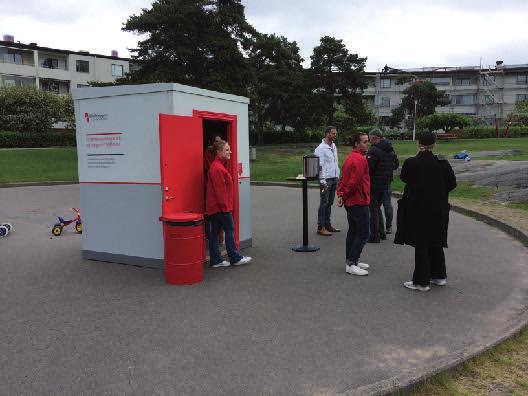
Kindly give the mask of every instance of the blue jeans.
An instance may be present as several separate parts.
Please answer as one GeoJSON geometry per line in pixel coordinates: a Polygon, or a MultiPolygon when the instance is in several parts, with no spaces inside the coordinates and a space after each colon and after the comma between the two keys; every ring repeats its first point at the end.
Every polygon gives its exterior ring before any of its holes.
{"type": "Polygon", "coordinates": [[[393,209],[391,201],[391,197],[392,191],[391,185],[389,185],[388,189],[384,192],[384,196],[382,201],[383,209],[384,207],[385,220],[385,224],[386,228],[388,228],[392,227],[393,215],[393,209]]]}
{"type": "Polygon", "coordinates": [[[357,265],[363,248],[370,236],[370,213],[369,206],[354,205],[352,206],[345,206],[347,213],[347,218],[349,226],[346,239],[346,256],[347,264],[357,265]]]}
{"type": "Polygon", "coordinates": [[[322,190],[322,186],[321,184],[320,197],[320,205],[318,211],[318,226],[325,227],[331,226],[331,209],[334,202],[337,186],[337,178],[327,178],[326,181],[328,189],[325,191],[322,190]]]}
{"type": "Polygon", "coordinates": [[[234,223],[232,213],[224,213],[220,212],[209,216],[210,224],[210,228],[208,237],[209,241],[210,265],[215,265],[223,261],[220,254],[218,238],[219,230],[223,229],[225,233],[225,240],[226,248],[229,258],[231,264],[235,263],[241,260],[243,257],[237,249],[234,237],[234,223]]]}

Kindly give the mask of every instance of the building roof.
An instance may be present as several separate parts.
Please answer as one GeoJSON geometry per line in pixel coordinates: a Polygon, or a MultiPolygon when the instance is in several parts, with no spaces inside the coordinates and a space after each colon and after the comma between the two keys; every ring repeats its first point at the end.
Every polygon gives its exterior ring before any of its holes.
{"type": "Polygon", "coordinates": [[[47,47],[39,46],[35,43],[26,44],[17,42],[4,41],[0,40],[0,46],[23,49],[32,50],[38,50],[54,52],[64,54],[72,54],[84,56],[91,56],[101,58],[105,58],[109,59],[126,61],[130,62],[133,60],[129,58],[115,57],[108,55],[94,54],[87,51],[77,51],[65,50],[47,47]]]}
{"type": "MultiPolygon", "coordinates": [[[[444,73],[459,73],[485,71],[497,72],[504,71],[524,71],[528,70],[528,64],[524,64],[508,65],[502,64],[499,66],[490,67],[478,66],[466,66],[450,67],[446,66],[438,67],[428,67],[416,68],[400,69],[386,66],[388,70],[386,74],[404,74],[408,73],[413,74],[421,74],[444,73]]],[[[374,74],[383,73],[383,71],[374,71],[365,73],[369,74],[374,74]]]]}

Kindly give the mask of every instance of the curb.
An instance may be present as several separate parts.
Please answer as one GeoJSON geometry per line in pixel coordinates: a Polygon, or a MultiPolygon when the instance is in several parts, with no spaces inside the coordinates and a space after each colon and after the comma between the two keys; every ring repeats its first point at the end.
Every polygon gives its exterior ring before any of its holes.
{"type": "MultiPolygon", "coordinates": [[[[338,393],[349,395],[385,395],[408,394],[417,387],[423,384],[428,380],[444,372],[454,372],[461,366],[468,361],[483,354],[487,351],[496,347],[511,338],[520,334],[523,329],[528,326],[528,309],[517,317],[516,323],[512,323],[509,328],[503,335],[487,346],[480,348],[473,352],[468,352],[462,351],[461,356],[454,358],[438,367],[432,369],[426,373],[418,374],[403,375],[390,378],[355,389],[345,389],[338,393]]],[[[528,248],[528,235],[519,229],[511,225],[476,211],[456,205],[451,205],[451,209],[456,212],[487,224],[502,231],[521,243],[523,246],[528,248]]],[[[278,186],[294,188],[301,188],[301,183],[271,182],[264,182],[252,181],[251,184],[258,186],[278,186]]],[[[392,196],[396,198],[401,198],[403,194],[399,192],[393,192],[392,196]]],[[[318,188],[318,185],[309,185],[309,188],[318,188]]]]}
{"type": "Polygon", "coordinates": [[[78,181],[58,181],[54,182],[29,182],[7,183],[0,183],[0,188],[26,187],[41,186],[67,185],[79,184],[78,181]]]}

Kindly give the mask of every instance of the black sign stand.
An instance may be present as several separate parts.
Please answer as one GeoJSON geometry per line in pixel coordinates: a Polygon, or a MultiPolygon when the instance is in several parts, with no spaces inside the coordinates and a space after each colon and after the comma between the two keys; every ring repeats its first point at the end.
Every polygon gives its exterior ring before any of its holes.
{"type": "Polygon", "coordinates": [[[314,252],[319,250],[319,247],[309,246],[308,241],[308,202],[307,198],[308,182],[307,178],[303,177],[302,179],[298,178],[302,181],[303,206],[303,245],[301,246],[293,247],[292,250],[298,252],[314,252]]]}

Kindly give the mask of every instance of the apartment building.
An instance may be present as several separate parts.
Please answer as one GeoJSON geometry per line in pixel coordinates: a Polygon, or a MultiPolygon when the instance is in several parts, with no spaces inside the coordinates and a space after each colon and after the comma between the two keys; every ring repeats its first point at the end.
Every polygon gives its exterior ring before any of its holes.
{"type": "Polygon", "coordinates": [[[19,42],[15,42],[13,36],[5,35],[0,43],[0,86],[32,86],[44,90],[51,91],[61,94],[69,93],[74,88],[88,86],[89,81],[111,82],[129,72],[131,66],[130,59],[118,57],[117,51],[112,51],[111,55],[92,54],[86,51],[72,51],[38,46],[37,43],[24,44],[19,42]]]}
{"type": "Polygon", "coordinates": [[[379,72],[367,72],[368,82],[368,87],[364,92],[364,97],[366,102],[382,120],[388,118],[391,114],[392,110],[399,106],[403,97],[403,92],[413,81],[422,80],[431,81],[437,89],[445,92],[450,98],[450,105],[438,107],[435,111],[481,116],[489,125],[494,124],[496,118],[501,122],[507,120],[516,104],[528,98],[528,64],[516,65],[505,65],[499,60],[494,67],[484,68],[480,66],[450,67],[427,67],[402,70],[388,67],[379,72]],[[398,79],[404,76],[411,77],[411,82],[401,85],[397,84],[398,79]]]}

